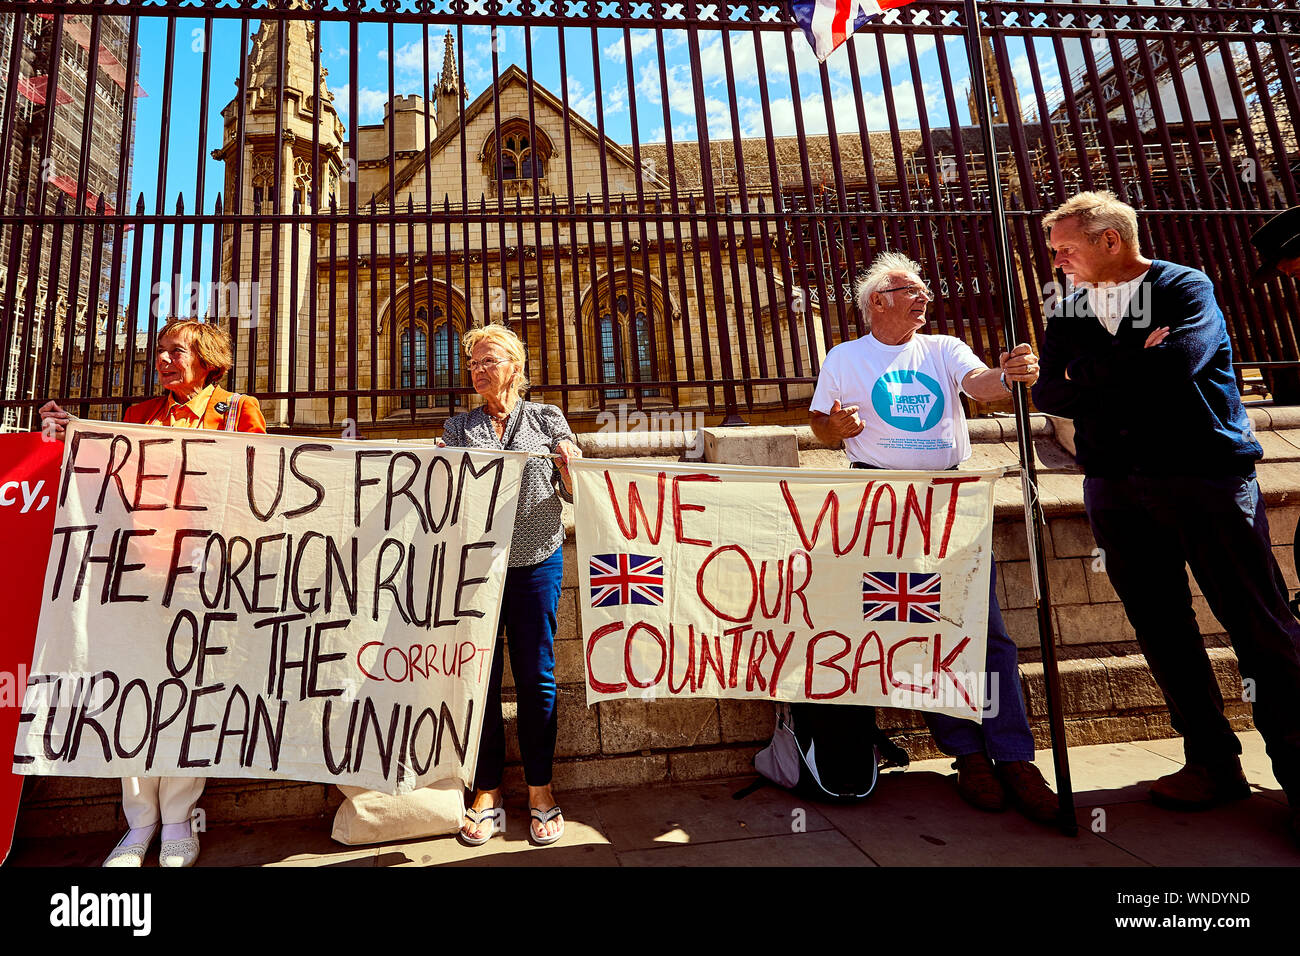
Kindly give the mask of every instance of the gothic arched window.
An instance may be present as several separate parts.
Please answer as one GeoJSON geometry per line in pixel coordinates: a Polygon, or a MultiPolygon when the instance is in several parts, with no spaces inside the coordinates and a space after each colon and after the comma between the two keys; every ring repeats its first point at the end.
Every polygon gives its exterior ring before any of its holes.
{"type": "Polygon", "coordinates": [[[272,203],[275,197],[274,184],[274,169],[271,157],[264,155],[255,155],[253,159],[251,181],[254,207],[256,211],[261,211],[261,204],[265,202],[272,203]]]}
{"type": "MultiPolygon", "coordinates": [[[[601,315],[597,321],[599,357],[598,364],[598,379],[603,382],[618,381],[621,377],[621,345],[618,322],[607,313],[601,315]]],[[[626,398],[626,389],[605,389],[606,398],[626,398]]]]}
{"type": "MultiPolygon", "coordinates": [[[[451,397],[445,390],[463,385],[462,364],[459,344],[460,330],[445,318],[443,308],[435,305],[432,309],[433,319],[429,321],[429,310],[424,306],[417,307],[414,325],[414,342],[412,346],[411,322],[403,328],[400,335],[400,376],[402,388],[430,389],[429,373],[431,368],[433,376],[432,389],[439,390],[434,403],[440,407],[451,405],[451,397]],[[432,334],[433,362],[429,363],[429,338],[432,334]]],[[[414,407],[421,409],[430,407],[429,395],[416,394],[414,407]]],[[[401,396],[400,408],[407,409],[411,408],[411,396],[401,396]]]]}
{"type": "MultiPolygon", "coordinates": [[[[612,294],[608,280],[601,282],[599,296],[593,297],[591,319],[596,342],[594,378],[598,383],[615,382],[632,383],[658,380],[667,370],[666,334],[663,323],[669,319],[661,299],[656,293],[652,301],[641,276],[633,276],[630,289],[624,278],[612,294]]],[[[602,390],[606,399],[618,399],[630,397],[627,388],[607,388],[602,390]]],[[[656,388],[640,389],[642,397],[659,397],[662,391],[656,388]]]]}
{"type": "MultiPolygon", "coordinates": [[[[460,336],[453,324],[443,319],[442,308],[434,306],[435,323],[433,335],[435,387],[441,389],[461,386],[462,380],[460,336]]],[[[451,397],[446,391],[437,395],[436,401],[438,406],[447,406],[451,404],[451,397]]]]}
{"type": "Polygon", "coordinates": [[[535,176],[539,193],[543,194],[549,191],[546,180],[553,149],[549,138],[542,129],[534,124],[531,128],[526,119],[515,117],[502,123],[499,134],[489,134],[481,154],[490,187],[495,192],[499,183],[504,194],[531,193],[535,176]]]}
{"type": "MultiPolygon", "coordinates": [[[[428,388],[427,334],[424,326],[417,325],[414,330],[414,351],[412,351],[412,343],[411,328],[409,324],[400,335],[400,348],[401,388],[428,388]]],[[[427,408],[429,403],[427,395],[415,394],[415,408],[427,408]]],[[[405,409],[411,407],[411,395],[402,395],[400,406],[405,409]]]]}
{"type": "Polygon", "coordinates": [[[311,209],[313,200],[311,169],[310,165],[300,157],[294,157],[294,188],[293,201],[300,211],[307,211],[311,209]]]}

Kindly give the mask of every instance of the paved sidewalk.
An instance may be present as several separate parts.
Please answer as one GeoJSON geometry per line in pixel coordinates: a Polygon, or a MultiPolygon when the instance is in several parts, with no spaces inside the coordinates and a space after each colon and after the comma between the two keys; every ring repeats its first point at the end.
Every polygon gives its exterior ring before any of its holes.
{"type": "MultiPolygon", "coordinates": [[[[501,866],[524,865],[599,866],[1254,866],[1300,866],[1300,854],[1285,831],[1289,808],[1272,774],[1259,733],[1242,733],[1244,767],[1256,793],[1250,800],[1193,815],[1161,810],[1148,803],[1145,784],[1181,765],[1181,740],[1173,739],[1072,748],[1070,755],[1081,831],[1076,839],[1031,823],[1013,811],[991,815],[968,808],[955,793],[950,760],[929,760],[884,776],[875,795],[863,806],[835,807],[811,804],[770,786],[737,800],[732,796],[753,778],[560,796],[568,818],[565,837],[555,846],[534,849],[526,839],[526,807],[517,799],[507,804],[508,831],[480,849],[464,848],[453,836],[363,848],[345,848],[329,839],[329,819],[214,827],[204,837],[200,866],[501,866]]],[[[98,866],[119,835],[106,833],[80,838],[18,841],[8,866],[98,866]]],[[[1052,783],[1051,752],[1039,751],[1038,764],[1052,783]]]]}

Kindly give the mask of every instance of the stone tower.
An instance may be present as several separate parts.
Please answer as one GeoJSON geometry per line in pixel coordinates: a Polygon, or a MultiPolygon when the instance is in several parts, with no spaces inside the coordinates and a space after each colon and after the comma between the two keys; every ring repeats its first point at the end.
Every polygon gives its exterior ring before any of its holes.
{"type": "MultiPolygon", "coordinates": [[[[1020,98],[1014,76],[1003,77],[1000,73],[990,37],[986,35],[982,39],[981,53],[988,86],[992,121],[996,124],[1004,124],[1009,122],[1009,111],[1019,111],[1020,98]]],[[[968,87],[968,105],[971,125],[979,124],[979,113],[973,85],[968,87]]]]}
{"type": "MultiPolygon", "coordinates": [[[[224,212],[231,213],[238,197],[243,215],[311,212],[315,203],[327,213],[333,196],[342,208],[346,198],[343,147],[345,131],[325,82],[326,69],[321,68],[318,136],[320,184],[313,181],[314,59],[317,26],[310,21],[263,19],[253,39],[247,66],[247,84],[223,110],[223,146],[212,155],[225,163],[224,212]],[[276,180],[277,103],[281,105],[280,168],[276,180]],[[243,149],[239,143],[239,103],[245,108],[243,149]],[[283,71],[278,70],[283,29],[283,71]]],[[[312,243],[319,241],[311,225],[244,224],[223,237],[221,289],[217,317],[237,339],[235,390],[248,390],[247,369],[256,368],[251,392],[288,389],[290,379],[290,313],[296,333],[294,387],[306,388],[308,367],[317,358],[309,354],[310,303],[317,290],[312,267],[312,243]]],[[[261,402],[269,423],[284,421],[282,402],[261,402]]],[[[302,0],[273,0],[272,6],[302,8],[302,0]]],[[[299,403],[301,412],[314,419],[315,403],[299,403]]]]}
{"type": "Polygon", "coordinates": [[[455,46],[451,31],[449,29],[444,38],[444,56],[442,70],[437,83],[435,96],[437,124],[440,131],[447,128],[456,120],[466,96],[456,65],[455,46]]]}

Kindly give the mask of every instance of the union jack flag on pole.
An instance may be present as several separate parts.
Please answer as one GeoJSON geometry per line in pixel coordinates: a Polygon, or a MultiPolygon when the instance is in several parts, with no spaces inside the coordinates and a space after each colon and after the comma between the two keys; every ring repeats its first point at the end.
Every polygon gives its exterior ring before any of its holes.
{"type": "Polygon", "coordinates": [[[914,0],[794,0],[793,7],[795,18],[812,45],[819,61],[823,61],[856,30],[861,28],[871,19],[887,10],[907,5],[914,0]]]}

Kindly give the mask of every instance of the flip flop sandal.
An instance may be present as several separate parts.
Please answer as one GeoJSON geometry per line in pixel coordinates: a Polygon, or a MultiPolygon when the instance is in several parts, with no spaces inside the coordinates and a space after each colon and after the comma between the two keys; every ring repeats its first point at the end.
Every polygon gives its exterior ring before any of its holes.
{"type": "Polygon", "coordinates": [[[502,808],[496,807],[476,811],[471,808],[464,811],[464,816],[477,830],[487,824],[487,832],[478,838],[473,838],[467,835],[464,828],[458,830],[458,838],[462,844],[472,847],[481,846],[489,841],[496,831],[495,823],[502,808]]]}
{"type": "Polygon", "coordinates": [[[548,810],[543,811],[536,808],[530,807],[530,815],[533,820],[543,826],[557,817],[561,817],[559,831],[548,836],[538,836],[535,828],[530,823],[529,830],[529,838],[535,845],[542,846],[553,844],[563,836],[564,830],[564,822],[561,809],[557,804],[548,810]]]}

